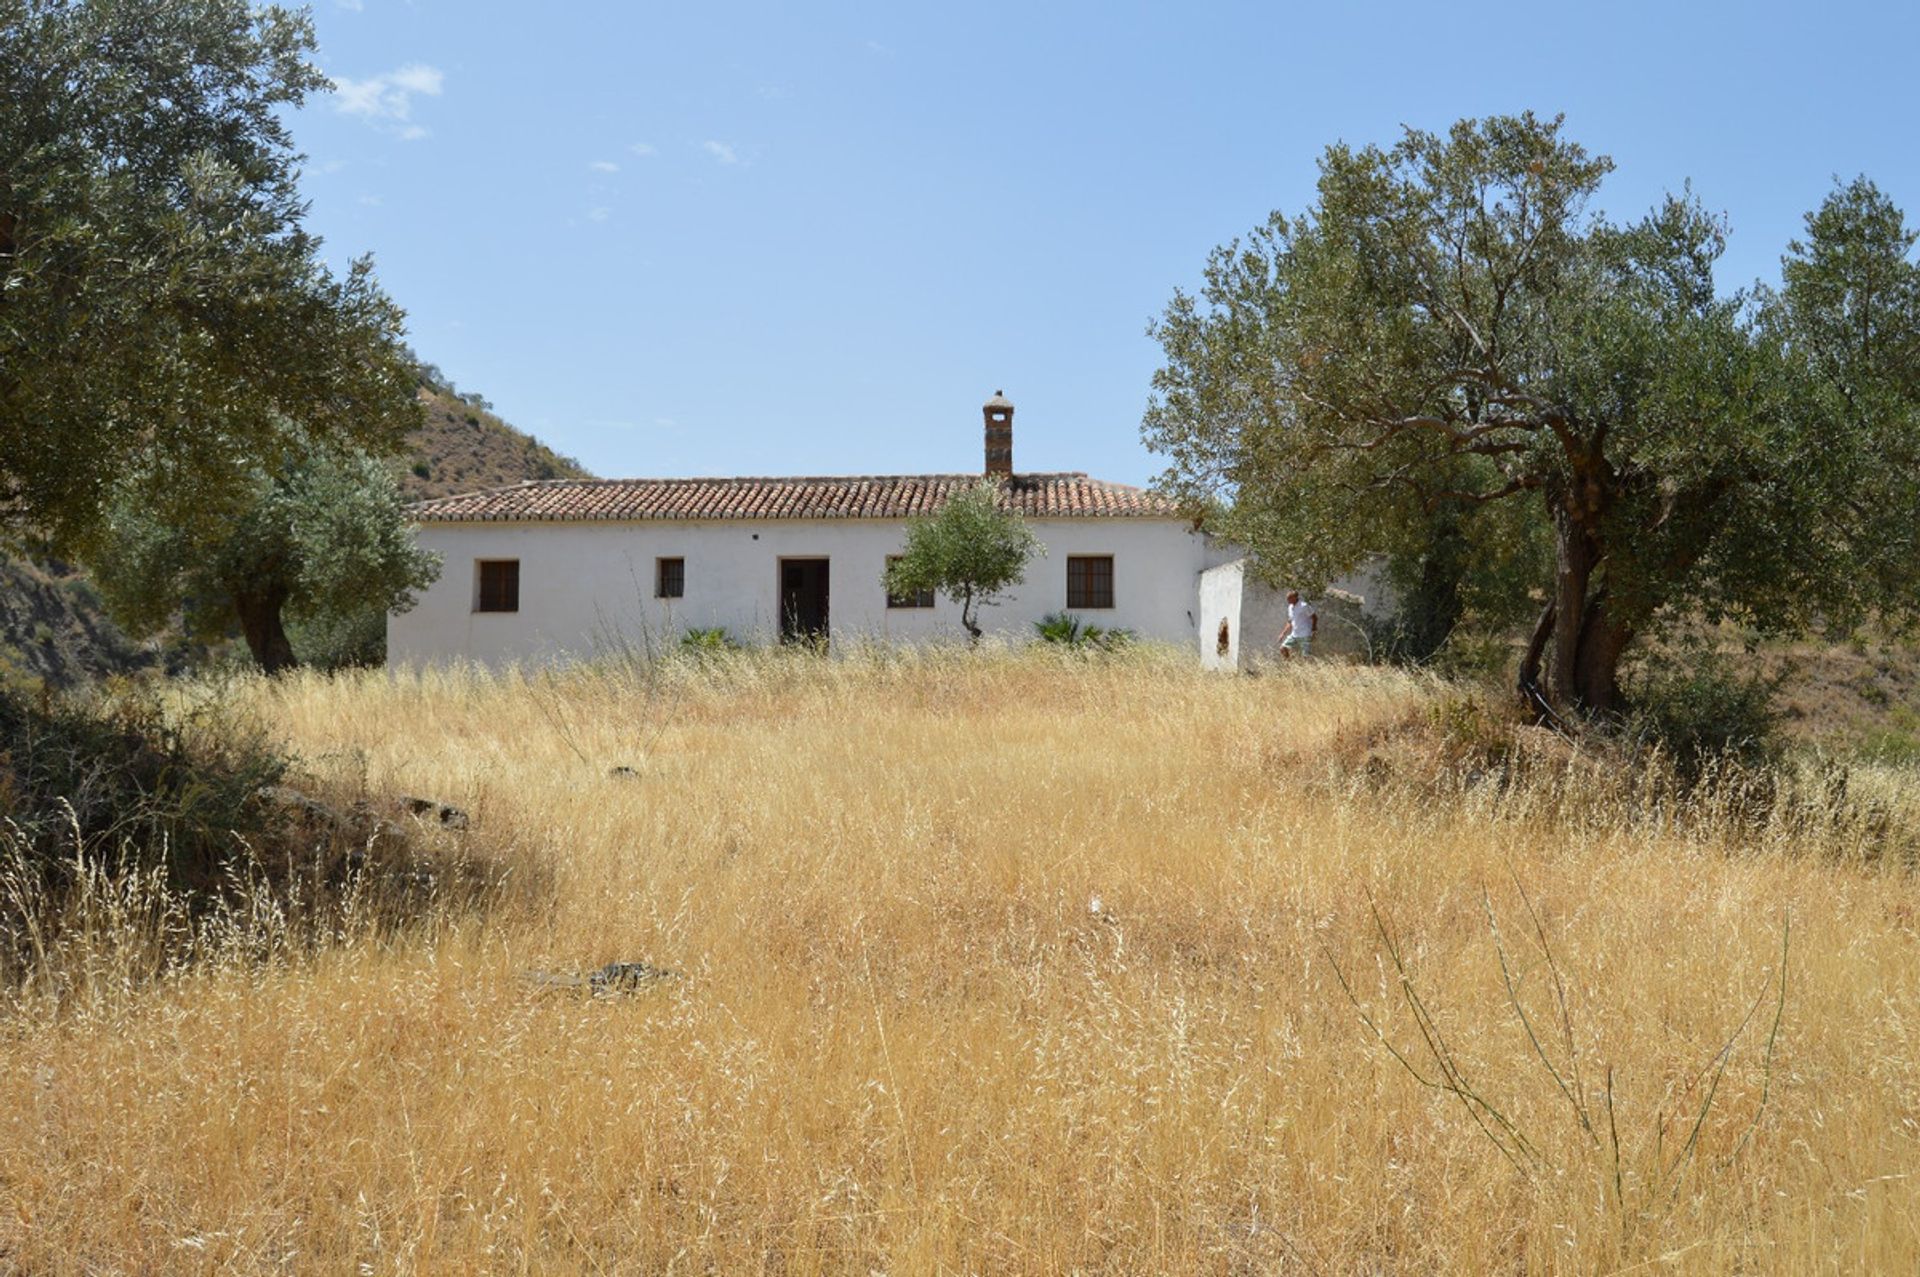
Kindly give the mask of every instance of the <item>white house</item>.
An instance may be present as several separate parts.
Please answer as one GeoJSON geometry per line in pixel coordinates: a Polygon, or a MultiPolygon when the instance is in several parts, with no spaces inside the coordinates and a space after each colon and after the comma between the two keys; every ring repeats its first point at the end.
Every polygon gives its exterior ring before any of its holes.
{"type": "MultiPolygon", "coordinates": [[[[931,597],[889,598],[882,579],[888,557],[902,550],[909,518],[933,514],[952,493],[983,480],[978,473],[910,476],[543,481],[420,502],[411,507],[421,544],[443,556],[443,573],[411,610],[388,619],[388,661],[395,666],[468,658],[492,664],[590,655],[615,644],[674,643],[689,628],[724,627],[736,640],[765,642],[825,633],[835,643],[864,637],[897,642],[962,636],[957,604],[931,597]]],[[[1150,639],[1195,645],[1200,639],[1200,574],[1222,556],[1169,501],[1144,490],[1075,473],[1014,473],[1012,466],[1012,404],[998,393],[985,404],[985,477],[996,482],[1044,547],[1020,585],[980,615],[986,630],[1028,639],[1034,620],[1061,610],[1150,639]]]]}

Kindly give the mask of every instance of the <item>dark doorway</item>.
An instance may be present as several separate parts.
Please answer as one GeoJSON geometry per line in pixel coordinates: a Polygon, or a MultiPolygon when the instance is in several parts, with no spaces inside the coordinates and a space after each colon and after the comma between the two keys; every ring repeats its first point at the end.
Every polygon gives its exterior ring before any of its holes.
{"type": "Polygon", "coordinates": [[[779,566],[780,582],[781,637],[783,642],[807,642],[824,643],[827,639],[829,620],[829,560],[822,558],[782,559],[779,566]]]}

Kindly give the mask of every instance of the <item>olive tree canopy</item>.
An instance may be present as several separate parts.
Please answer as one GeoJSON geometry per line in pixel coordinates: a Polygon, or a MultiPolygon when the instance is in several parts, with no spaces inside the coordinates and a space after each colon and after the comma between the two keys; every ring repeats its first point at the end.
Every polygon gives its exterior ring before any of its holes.
{"type": "Polygon", "coordinates": [[[288,421],[315,437],[389,451],[416,418],[415,375],[400,339],[402,313],[379,290],[365,260],[336,277],[320,262],[296,185],[298,162],[283,117],[329,81],[310,61],[315,39],[305,13],[231,0],[0,0],[0,526],[29,527],[65,542],[82,542],[98,528],[110,491],[138,475],[148,504],[175,523],[216,518],[219,491],[244,489],[257,459],[282,455],[288,421]]]}
{"type": "Polygon", "coordinates": [[[1313,582],[1418,540],[1438,509],[1461,510],[1490,548],[1536,532],[1552,538],[1552,577],[1536,582],[1543,603],[1520,677],[1530,687],[1544,665],[1554,699],[1593,712],[1618,708],[1620,659],[1635,638],[1682,612],[1787,631],[1920,607],[1920,384],[1914,350],[1920,291],[1901,214],[1864,180],[1840,190],[1809,220],[1807,241],[1790,246],[1781,290],[1720,293],[1712,275],[1727,229],[1687,191],[1632,222],[1613,223],[1589,207],[1611,166],[1532,114],[1458,123],[1446,136],[1411,130],[1393,148],[1332,146],[1321,159],[1317,201],[1302,217],[1281,216],[1212,254],[1199,295],[1177,294],[1153,330],[1165,350],[1142,434],[1171,464],[1162,483],[1196,509],[1219,509],[1218,528],[1313,582]]]}

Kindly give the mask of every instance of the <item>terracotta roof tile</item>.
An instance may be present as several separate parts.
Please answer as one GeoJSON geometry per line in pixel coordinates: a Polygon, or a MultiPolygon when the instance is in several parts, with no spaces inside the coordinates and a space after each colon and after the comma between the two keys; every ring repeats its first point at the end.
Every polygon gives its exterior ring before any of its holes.
{"type": "MultiPolygon", "coordinates": [[[[976,475],[963,475],[530,481],[509,487],[425,500],[407,507],[419,522],[511,522],[766,519],[896,519],[933,514],[951,495],[983,480],[976,475]]],[[[1140,488],[1095,480],[1077,473],[1015,475],[1003,482],[1011,507],[1029,518],[1138,517],[1176,518],[1180,513],[1171,501],[1140,488]]]]}

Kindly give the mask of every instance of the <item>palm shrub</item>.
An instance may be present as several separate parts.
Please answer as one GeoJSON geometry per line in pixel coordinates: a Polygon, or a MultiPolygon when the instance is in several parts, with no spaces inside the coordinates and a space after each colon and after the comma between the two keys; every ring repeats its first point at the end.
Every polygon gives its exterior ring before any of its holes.
{"type": "Polygon", "coordinates": [[[693,655],[704,656],[717,655],[740,650],[741,644],[735,640],[724,626],[691,627],[681,636],[680,645],[682,650],[693,655]]]}
{"type": "Polygon", "coordinates": [[[1036,633],[1042,641],[1078,650],[1112,651],[1130,644],[1137,637],[1132,629],[1102,627],[1067,612],[1052,613],[1033,623],[1036,633]]]}

